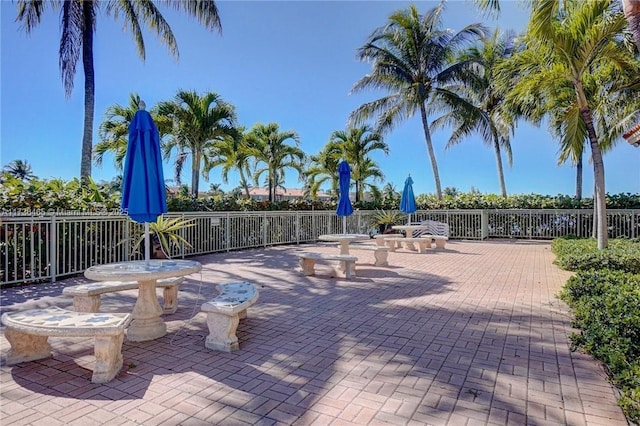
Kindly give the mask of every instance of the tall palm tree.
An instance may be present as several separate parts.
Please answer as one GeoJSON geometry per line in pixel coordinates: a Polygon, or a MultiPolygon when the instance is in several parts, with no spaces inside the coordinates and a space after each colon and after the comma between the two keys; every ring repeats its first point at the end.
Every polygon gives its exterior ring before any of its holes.
{"type": "Polygon", "coordinates": [[[497,86],[495,76],[498,65],[513,53],[514,43],[514,35],[510,33],[502,35],[497,28],[491,37],[484,37],[479,44],[462,52],[457,61],[471,63],[464,71],[462,82],[443,87],[443,95],[437,100],[447,112],[432,123],[434,129],[450,126],[454,128],[445,148],[449,148],[458,143],[476,131],[485,144],[493,148],[495,156],[499,182],[502,196],[506,198],[507,194],[502,161],[502,149],[505,152],[509,165],[513,164],[510,138],[515,126],[515,120],[509,109],[505,107],[504,102],[506,88],[497,86]],[[451,93],[445,93],[446,88],[451,93]]]}
{"type": "Polygon", "coordinates": [[[370,159],[369,155],[371,152],[379,150],[388,155],[389,151],[389,147],[384,141],[382,135],[376,132],[368,125],[364,125],[359,127],[352,127],[344,130],[335,131],[331,134],[329,144],[337,148],[340,152],[343,158],[347,160],[352,169],[351,174],[351,178],[354,182],[356,195],[355,200],[357,202],[363,200],[364,188],[373,186],[366,181],[369,177],[379,181],[384,180],[384,175],[376,164],[370,159]]]}
{"type": "Polygon", "coordinates": [[[247,136],[247,140],[250,146],[248,152],[255,160],[255,170],[253,178],[256,185],[263,174],[267,173],[266,180],[270,202],[275,201],[277,188],[283,186],[285,175],[285,169],[294,168],[301,176],[303,172],[303,163],[306,154],[299,148],[299,135],[293,131],[280,131],[277,123],[262,124],[258,123],[252,127],[247,136]],[[289,139],[294,142],[293,146],[288,144],[289,139]]]}
{"type": "Polygon", "coordinates": [[[524,50],[513,55],[511,69],[529,78],[519,78],[510,95],[526,111],[537,102],[525,86],[531,87],[533,78],[539,90],[551,95],[562,83],[570,88],[590,146],[595,184],[594,203],[596,207],[598,249],[607,248],[608,242],[606,217],[604,164],[602,158],[602,135],[598,136],[598,130],[594,120],[594,102],[589,90],[592,86],[589,80],[595,71],[609,66],[609,76],[616,80],[607,84],[605,89],[610,91],[632,72],[638,73],[638,65],[633,53],[624,47],[621,36],[626,27],[626,20],[621,12],[611,7],[612,0],[593,2],[584,2],[577,0],[565,0],[562,4],[557,0],[540,0],[533,4],[531,18],[526,37],[524,50]]]}
{"type": "Polygon", "coordinates": [[[14,160],[9,163],[3,167],[3,172],[8,174],[16,178],[24,181],[28,181],[36,178],[33,172],[30,164],[25,160],[14,160]]]}
{"type": "MultiPolygon", "coordinates": [[[[43,14],[49,10],[59,13],[61,33],[59,53],[59,65],[66,96],[70,97],[73,89],[77,63],[81,55],[84,75],[84,124],[80,176],[84,180],[91,175],[91,158],[95,101],[94,44],[97,17],[101,12],[116,19],[123,16],[125,27],[130,29],[140,57],[145,60],[145,51],[142,26],[145,26],[156,34],[173,56],[178,57],[178,46],[170,26],[152,1],[135,0],[18,0],[17,5],[18,14],[16,19],[28,34],[40,23],[43,14]]],[[[176,9],[181,9],[189,15],[193,16],[208,30],[222,30],[217,8],[213,0],[177,1],[167,2],[176,9]]]]}
{"type": "Polygon", "coordinates": [[[382,89],[390,94],[379,99],[362,105],[351,114],[350,118],[353,123],[360,124],[377,114],[376,131],[383,132],[391,129],[400,122],[411,117],[419,110],[421,118],[427,149],[431,162],[437,195],[441,200],[442,194],[439,173],[428,121],[428,103],[441,95],[440,86],[456,78],[462,64],[450,62],[457,51],[467,43],[483,36],[483,27],[477,24],[469,25],[458,32],[448,29],[441,29],[441,16],[444,9],[444,1],[424,15],[420,15],[416,7],[412,5],[408,9],[396,11],[390,16],[386,25],[377,29],[372,33],[364,46],[359,49],[357,55],[360,60],[372,63],[372,72],[359,80],[352,89],[352,93],[357,93],[365,89],[382,89]]]}
{"type": "Polygon", "coordinates": [[[173,100],[159,103],[158,108],[158,116],[171,119],[173,126],[167,136],[163,148],[164,154],[167,158],[173,150],[177,150],[176,171],[176,180],[180,183],[180,177],[183,166],[187,159],[191,159],[191,195],[196,199],[198,195],[200,171],[205,158],[215,156],[216,144],[226,139],[235,140],[238,136],[235,108],[221,98],[217,93],[207,92],[200,96],[194,91],[186,91],[180,90],[175,96],[173,100]]]}

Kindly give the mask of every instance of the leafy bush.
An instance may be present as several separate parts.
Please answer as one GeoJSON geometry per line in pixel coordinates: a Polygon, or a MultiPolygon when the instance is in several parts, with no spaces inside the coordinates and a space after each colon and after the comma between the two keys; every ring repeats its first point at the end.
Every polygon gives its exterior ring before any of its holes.
{"type": "Polygon", "coordinates": [[[579,334],[573,334],[571,338],[574,345],[583,349],[607,365],[613,381],[620,389],[622,393],[619,403],[631,421],[640,422],[640,275],[621,271],[592,270],[581,271],[569,280],[559,296],[573,308],[575,317],[573,325],[582,330],[579,334]]]}
{"type": "Polygon", "coordinates": [[[617,270],[635,273],[640,273],[640,244],[637,240],[623,239],[613,239],[609,241],[609,248],[602,250],[598,250],[596,240],[590,239],[559,238],[554,240],[551,247],[557,258],[555,262],[558,266],[565,270],[574,271],[594,269],[602,269],[617,270]]]}

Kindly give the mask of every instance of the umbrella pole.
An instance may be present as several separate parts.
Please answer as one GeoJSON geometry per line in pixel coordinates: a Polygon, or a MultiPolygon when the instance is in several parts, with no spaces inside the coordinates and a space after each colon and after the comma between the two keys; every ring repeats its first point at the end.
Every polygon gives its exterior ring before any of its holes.
{"type": "Polygon", "coordinates": [[[145,233],[144,237],[145,243],[145,261],[148,266],[150,259],[150,237],[149,222],[145,222],[144,227],[145,225],[145,233]]]}
{"type": "Polygon", "coordinates": [[[343,234],[346,234],[346,216],[344,216],[343,219],[343,234]]]}
{"type": "Polygon", "coordinates": [[[409,212],[408,217],[408,223],[406,224],[411,225],[411,215],[409,212]]]}

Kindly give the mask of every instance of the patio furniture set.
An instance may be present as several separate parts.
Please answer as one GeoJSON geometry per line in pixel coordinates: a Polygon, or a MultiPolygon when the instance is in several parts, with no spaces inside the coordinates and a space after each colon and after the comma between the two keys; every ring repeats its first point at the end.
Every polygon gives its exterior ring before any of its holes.
{"type": "MultiPolygon", "coordinates": [[[[62,294],[73,297],[74,311],[54,307],[4,313],[0,319],[6,327],[5,335],[11,346],[6,356],[6,364],[11,365],[46,358],[52,355],[48,337],[95,337],[94,352],[96,360],[91,381],[95,383],[105,383],[111,381],[123,366],[122,347],[126,332],[127,340],[136,342],[156,339],[166,334],[166,324],[160,315],[176,313],[178,303],[178,288],[186,275],[200,271],[201,266],[198,262],[185,260],[169,261],[136,261],[94,266],[84,271],[87,278],[105,281],[66,287],[62,294]],[[138,296],[132,313],[99,313],[101,294],[129,290],[138,288],[138,296]],[[156,287],[164,288],[164,309],[160,307],[156,294],[156,287]]],[[[246,310],[258,300],[258,289],[254,284],[247,282],[217,284],[219,292],[217,296],[201,305],[201,311],[206,313],[209,333],[204,345],[210,349],[231,352],[239,349],[236,331],[240,319],[247,318],[246,310]]]]}
{"type": "Polygon", "coordinates": [[[339,242],[340,254],[335,254],[311,252],[303,252],[297,254],[303,275],[308,276],[315,274],[315,266],[317,261],[339,261],[339,266],[333,270],[334,276],[343,275],[347,280],[356,276],[356,264],[358,258],[350,254],[350,249],[373,251],[375,260],[374,266],[388,266],[388,251],[394,252],[403,246],[409,250],[425,253],[435,244],[435,249],[444,249],[449,233],[448,224],[429,220],[414,224],[393,226],[393,230],[406,232],[404,236],[400,234],[383,234],[375,235],[375,245],[358,243],[364,240],[369,240],[371,236],[364,234],[331,234],[321,235],[317,238],[322,241],[339,242]],[[417,250],[414,244],[418,244],[417,250]]]}

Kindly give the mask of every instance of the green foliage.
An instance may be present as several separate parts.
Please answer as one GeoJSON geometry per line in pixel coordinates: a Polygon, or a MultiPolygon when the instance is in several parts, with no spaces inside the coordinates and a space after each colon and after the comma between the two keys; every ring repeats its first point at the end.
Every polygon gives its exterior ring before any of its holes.
{"type": "Polygon", "coordinates": [[[0,187],[0,210],[7,212],[18,211],[23,212],[66,211],[70,210],[85,211],[101,211],[119,209],[120,195],[118,191],[114,191],[110,188],[108,183],[97,183],[89,178],[84,186],[76,179],[66,182],[60,179],[45,180],[35,179],[24,181],[4,173],[0,187]]]}
{"type": "Polygon", "coordinates": [[[371,225],[396,225],[400,224],[403,219],[406,215],[395,210],[377,210],[371,218],[371,225]]]}
{"type": "Polygon", "coordinates": [[[577,271],[593,269],[603,269],[616,270],[634,273],[640,273],[640,242],[634,240],[622,239],[611,240],[607,249],[597,250],[597,243],[595,239],[558,238],[552,242],[552,250],[557,256],[555,263],[563,269],[571,271],[577,271]]]}
{"type": "Polygon", "coordinates": [[[573,344],[605,362],[614,382],[620,389],[622,393],[619,403],[631,421],[639,422],[640,418],[640,275],[626,272],[602,269],[598,270],[580,271],[568,281],[560,295],[574,310],[574,326],[583,330],[571,336],[573,344]]]}
{"type": "MultiPolygon", "coordinates": [[[[77,178],[68,182],[60,179],[43,180],[35,179],[26,182],[4,173],[0,178],[0,210],[7,211],[101,211],[119,209],[120,199],[119,183],[113,182],[99,183],[89,180],[88,185],[82,186],[77,178]]],[[[478,192],[462,193],[449,191],[440,201],[432,194],[420,194],[415,199],[419,210],[457,209],[592,209],[592,199],[585,199],[578,201],[572,197],[560,195],[554,197],[534,194],[514,195],[504,198],[496,194],[482,194],[478,192]]],[[[304,199],[289,201],[277,201],[272,203],[241,198],[234,193],[205,198],[193,199],[189,194],[188,186],[178,194],[168,196],[169,211],[251,211],[278,210],[336,210],[336,200],[323,201],[304,199]]],[[[393,196],[390,189],[379,201],[362,201],[354,203],[354,208],[364,210],[398,210],[400,196],[393,196]]],[[[607,195],[607,208],[626,209],[640,209],[640,194],[627,194],[607,195]]]]}

